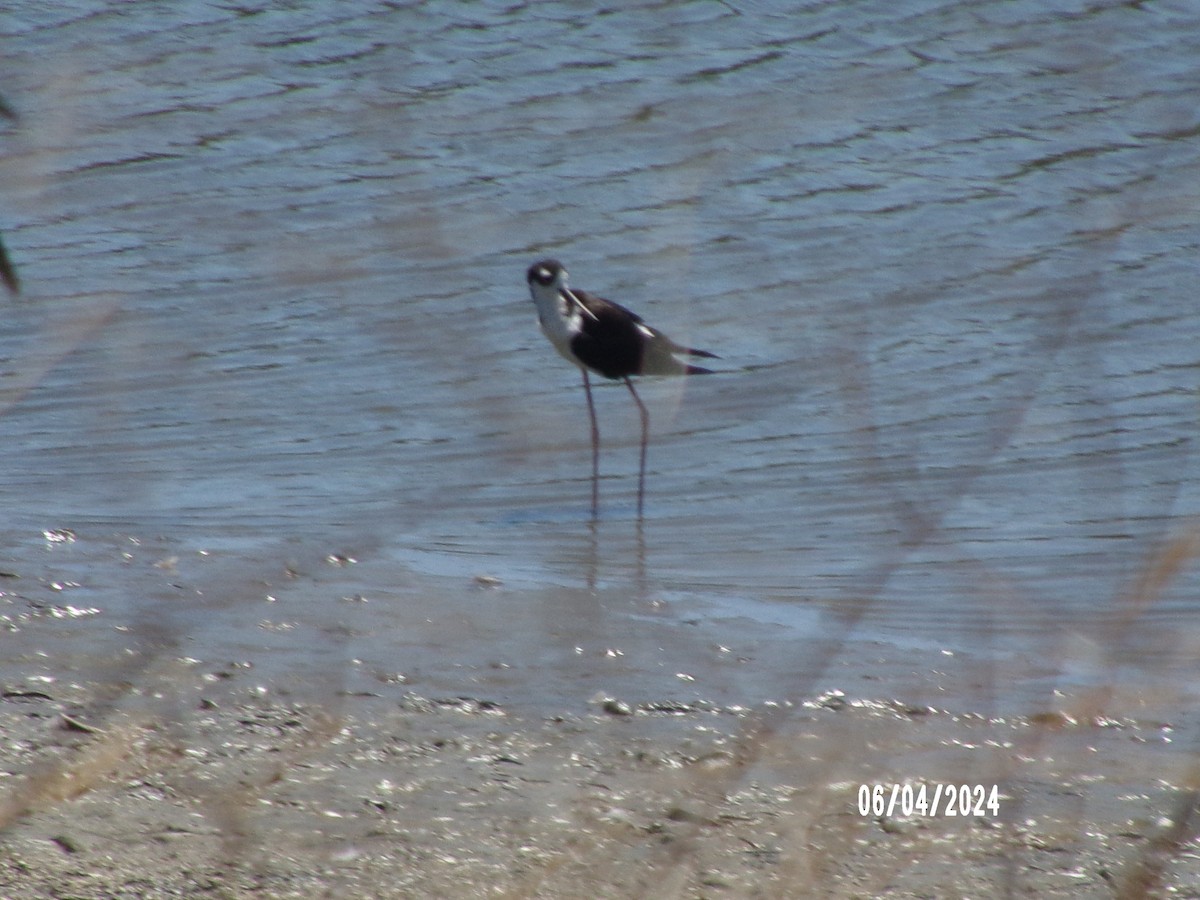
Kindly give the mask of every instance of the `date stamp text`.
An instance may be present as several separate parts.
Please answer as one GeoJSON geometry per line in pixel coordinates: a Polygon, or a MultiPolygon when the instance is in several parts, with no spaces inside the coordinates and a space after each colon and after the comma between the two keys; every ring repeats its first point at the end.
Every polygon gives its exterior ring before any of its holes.
{"type": "Polygon", "coordinates": [[[860,784],[857,795],[857,812],[863,817],[957,817],[994,817],[999,815],[1001,796],[997,785],[917,782],[898,784],[860,784]]]}

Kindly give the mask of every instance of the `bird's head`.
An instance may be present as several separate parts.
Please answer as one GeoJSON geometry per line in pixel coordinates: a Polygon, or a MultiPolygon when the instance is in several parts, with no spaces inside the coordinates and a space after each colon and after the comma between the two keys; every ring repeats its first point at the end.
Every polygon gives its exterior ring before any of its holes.
{"type": "Polygon", "coordinates": [[[567,274],[565,268],[558,261],[551,259],[546,259],[533,264],[527,271],[527,281],[531,287],[535,286],[548,287],[556,284],[560,286],[565,285],[567,274]]]}

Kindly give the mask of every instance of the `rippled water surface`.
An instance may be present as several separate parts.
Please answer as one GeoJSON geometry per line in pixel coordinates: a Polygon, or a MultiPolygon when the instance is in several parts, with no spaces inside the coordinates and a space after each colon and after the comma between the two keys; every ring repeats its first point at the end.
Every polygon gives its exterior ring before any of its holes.
{"type": "Polygon", "coordinates": [[[588,9],[580,5],[30,4],[1,22],[0,94],[20,119],[0,124],[0,229],[26,289],[5,301],[0,356],[5,662],[11,672],[119,672],[130,648],[215,666],[244,661],[324,687],[387,684],[575,705],[624,678],[624,690],[759,698],[812,688],[834,662],[881,641],[912,649],[915,668],[944,651],[981,659],[994,682],[989,703],[1028,702],[1061,681],[1109,675],[1174,683],[1195,666],[1198,612],[1192,524],[1200,504],[1196,443],[1200,305],[1196,301],[1200,25],[1189,3],[943,2],[772,4],[733,0],[588,9]],[[646,521],[636,522],[637,414],[620,384],[596,391],[604,443],[600,520],[591,522],[587,420],[578,376],[540,336],[522,278],[530,261],[549,254],[566,262],[574,283],[627,304],[674,337],[721,354],[721,375],[643,385],[653,422],[646,521]]]}

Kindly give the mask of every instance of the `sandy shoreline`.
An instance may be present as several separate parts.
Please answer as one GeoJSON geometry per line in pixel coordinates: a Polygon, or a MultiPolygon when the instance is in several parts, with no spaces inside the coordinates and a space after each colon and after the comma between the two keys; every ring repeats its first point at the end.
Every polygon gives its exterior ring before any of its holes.
{"type": "Polygon", "coordinates": [[[791,706],[724,707],[706,702],[596,700],[587,709],[537,716],[477,697],[349,696],[330,704],[301,703],[231,678],[185,684],[177,678],[173,693],[27,682],[5,684],[0,709],[6,739],[0,764],[5,777],[0,895],[7,898],[240,896],[485,897],[1009,896],[1143,896],[1138,884],[1183,888],[1200,883],[1200,860],[1184,846],[1191,836],[1169,824],[1188,765],[1166,723],[1098,718],[1085,725],[1055,714],[1008,720],[948,712],[895,699],[829,694],[791,706]],[[973,818],[859,816],[857,786],[880,781],[999,783],[1001,815],[973,818]]]}

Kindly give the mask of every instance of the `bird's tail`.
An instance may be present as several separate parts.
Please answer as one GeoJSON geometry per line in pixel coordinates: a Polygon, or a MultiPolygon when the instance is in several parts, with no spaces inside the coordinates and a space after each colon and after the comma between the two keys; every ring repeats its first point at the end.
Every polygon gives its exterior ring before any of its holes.
{"type": "MultiPolygon", "coordinates": [[[[690,356],[711,359],[719,359],[717,355],[708,351],[683,347],[679,352],[686,354],[690,356]]],[[[685,374],[690,375],[713,374],[713,370],[695,365],[685,364],[685,374]]]]}
{"type": "Polygon", "coordinates": [[[649,375],[688,375],[711,374],[713,370],[688,364],[675,357],[686,356],[714,359],[719,358],[714,354],[707,351],[691,348],[675,343],[659,333],[654,332],[654,339],[645,347],[640,374],[649,375]]]}

